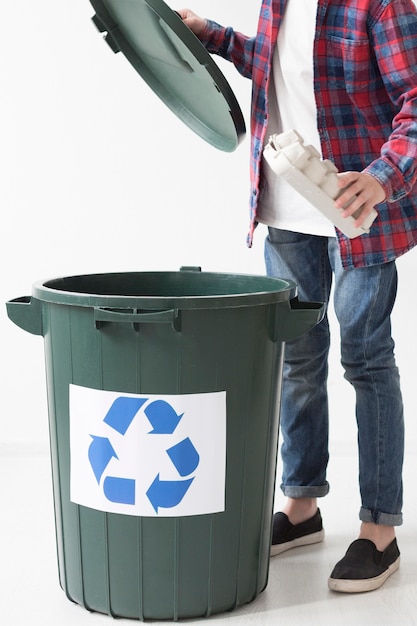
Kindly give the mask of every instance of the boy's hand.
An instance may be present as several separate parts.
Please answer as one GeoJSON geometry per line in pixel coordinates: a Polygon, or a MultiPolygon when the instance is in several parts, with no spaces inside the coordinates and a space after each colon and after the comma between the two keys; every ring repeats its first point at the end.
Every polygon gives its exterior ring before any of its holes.
{"type": "Polygon", "coordinates": [[[206,21],[188,9],[180,9],[176,11],[183,21],[190,29],[193,33],[197,36],[202,32],[205,26],[206,21]]]}
{"type": "Polygon", "coordinates": [[[345,172],[338,174],[338,184],[340,188],[344,190],[334,203],[337,208],[341,208],[351,201],[351,204],[344,209],[342,213],[343,217],[347,217],[361,209],[360,215],[355,221],[355,227],[360,227],[375,205],[385,200],[386,196],[383,188],[377,180],[371,175],[364,173],[351,171],[353,172],[345,172]],[[357,196],[353,201],[352,197],[357,196]]]}

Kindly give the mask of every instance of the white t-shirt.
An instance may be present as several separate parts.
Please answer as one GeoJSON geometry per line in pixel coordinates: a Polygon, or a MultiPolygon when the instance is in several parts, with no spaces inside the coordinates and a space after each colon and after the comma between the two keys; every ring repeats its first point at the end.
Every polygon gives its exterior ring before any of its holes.
{"type": "MultiPolygon", "coordinates": [[[[266,142],[272,134],[294,129],[303,137],[305,144],[311,144],[321,153],[320,141],[317,128],[316,109],[313,82],[313,48],[318,0],[288,0],[273,56],[272,68],[268,98],[269,102],[269,118],[266,136],[266,142]]],[[[262,170],[262,176],[257,219],[261,223],[285,230],[325,236],[335,236],[335,230],[331,222],[287,183],[275,174],[264,159],[262,170]]]]}

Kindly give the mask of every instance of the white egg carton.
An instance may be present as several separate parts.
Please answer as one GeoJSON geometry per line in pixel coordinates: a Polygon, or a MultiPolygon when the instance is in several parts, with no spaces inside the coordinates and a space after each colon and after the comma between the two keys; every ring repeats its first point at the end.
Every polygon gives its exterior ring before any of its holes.
{"type": "Polygon", "coordinates": [[[374,209],[359,229],[354,226],[354,222],[360,214],[360,208],[352,216],[342,217],[343,209],[339,209],[334,206],[334,201],[342,192],[337,183],[338,168],[329,160],[322,160],[319,152],[312,145],[304,145],[304,140],[294,129],[283,133],[271,135],[267,144],[264,149],[264,156],[271,169],[279,176],[287,182],[349,238],[354,238],[368,232],[378,213],[374,209]]]}

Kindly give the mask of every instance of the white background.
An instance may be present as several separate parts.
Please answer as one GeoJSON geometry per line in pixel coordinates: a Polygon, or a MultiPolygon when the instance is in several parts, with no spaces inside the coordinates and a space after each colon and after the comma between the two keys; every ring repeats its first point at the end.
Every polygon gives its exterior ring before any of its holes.
{"type": "MultiPolygon", "coordinates": [[[[0,534],[2,615],[9,626],[42,626],[49,621],[64,624],[109,624],[108,617],[90,614],[69,602],[58,587],[49,463],[43,340],[19,329],[7,319],[5,301],[30,294],[33,282],[51,277],[93,272],[176,270],[182,265],[201,265],[205,271],[263,274],[264,227],[258,228],[253,249],[247,250],[249,137],[233,154],[221,153],[198,138],[158,100],[121,54],[114,55],[90,21],[93,11],[88,0],[21,0],[2,3],[0,49],[0,253],[1,265],[0,298],[1,367],[0,494],[1,499],[0,534]]],[[[329,382],[331,427],[329,479],[333,490],[320,504],[325,518],[327,538],[323,547],[312,547],[271,561],[271,582],[258,601],[236,613],[242,623],[332,624],[416,623],[415,484],[417,443],[415,362],[416,250],[398,260],[400,284],[393,325],[397,357],[402,377],[407,429],[405,480],[405,524],[400,534],[403,563],[400,572],[385,585],[382,595],[362,594],[360,598],[328,597],[326,577],[357,532],[359,507],[353,394],[339,366],[338,331],[334,323],[329,382]]],[[[250,34],[255,34],[260,1],[192,0],[193,10],[250,34]]],[[[224,61],[216,59],[238,98],[248,126],[251,84],[224,61]]],[[[236,618],[234,613],[217,618],[219,625],[236,618]]]]}
{"type": "MultiPolygon", "coordinates": [[[[98,272],[161,270],[178,270],[183,265],[198,265],[207,271],[263,274],[263,232],[259,229],[256,247],[250,250],[245,246],[249,220],[249,135],[234,153],[223,153],[193,134],[154,94],[121,53],[114,55],[91,21],[94,11],[88,0],[23,0],[3,6],[0,45],[1,88],[0,143],[1,268],[0,302],[30,294],[34,282],[52,277],[98,272]]],[[[2,381],[2,420],[0,440],[27,443],[47,441],[47,427],[42,338],[29,335],[8,321],[5,305],[0,306],[2,381]]],[[[249,9],[240,3],[204,2],[193,2],[195,9],[229,23],[233,18],[238,27],[250,33],[256,29],[258,7],[256,2],[249,9]]],[[[251,84],[226,62],[219,59],[248,123],[251,84]]]]}
{"type": "MultiPolygon", "coordinates": [[[[263,242],[266,230],[262,225],[256,230],[254,248],[247,249],[249,177],[249,135],[234,153],[224,153],[210,146],[185,126],[152,92],[121,54],[114,55],[90,20],[94,12],[88,0],[20,0],[3,6],[0,45],[1,86],[0,145],[1,266],[0,301],[30,294],[34,282],[52,277],[97,272],[161,270],[178,270],[181,265],[201,265],[205,271],[263,274],[263,242]]],[[[43,340],[21,330],[8,320],[4,304],[0,309],[2,385],[0,442],[21,447],[48,445],[43,340]]],[[[393,323],[405,399],[408,442],[417,440],[414,410],[417,396],[413,355],[417,345],[414,329],[416,295],[414,272],[417,251],[413,250],[399,261],[400,287],[393,323]]],[[[331,437],[336,446],[355,441],[352,389],[343,379],[339,363],[338,332],[335,324],[329,385],[332,407],[331,437]]],[[[194,0],[192,7],[197,12],[252,35],[256,29],[259,3],[194,0]]],[[[250,81],[241,77],[229,63],[215,57],[237,97],[249,127],[250,81]]]]}

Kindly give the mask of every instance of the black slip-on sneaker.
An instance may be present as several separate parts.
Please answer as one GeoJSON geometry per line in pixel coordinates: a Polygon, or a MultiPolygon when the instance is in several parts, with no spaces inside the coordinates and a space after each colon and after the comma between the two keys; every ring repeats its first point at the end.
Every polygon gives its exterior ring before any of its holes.
{"type": "Polygon", "coordinates": [[[372,541],[365,539],[358,539],[350,545],[344,557],[335,566],[328,581],[329,588],[334,591],[349,593],[353,593],[371,591],[381,587],[388,577],[398,569],[400,564],[400,552],[398,548],[396,539],[394,539],[384,551],[378,551],[375,545],[372,541]]]}
{"type": "Polygon", "coordinates": [[[313,544],[323,541],[324,537],[324,532],[320,510],[318,509],[314,516],[304,522],[297,524],[292,524],[289,520],[287,515],[281,512],[275,513],[273,520],[273,531],[270,555],[274,556],[293,548],[313,544]]]}

